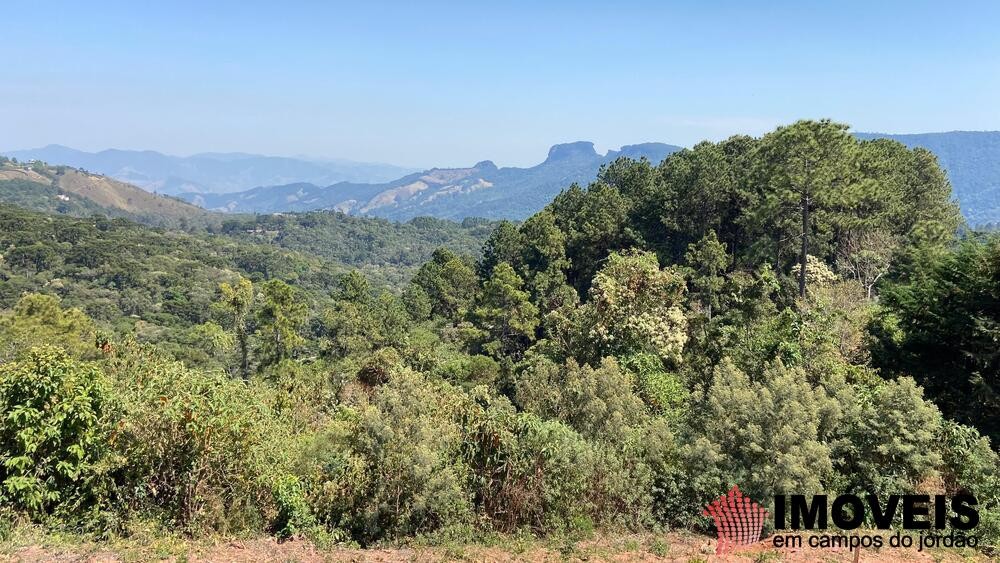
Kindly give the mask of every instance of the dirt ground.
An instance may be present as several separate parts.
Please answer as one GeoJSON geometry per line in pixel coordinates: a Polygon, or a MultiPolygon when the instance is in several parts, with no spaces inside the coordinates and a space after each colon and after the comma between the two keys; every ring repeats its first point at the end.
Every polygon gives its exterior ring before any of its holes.
{"type": "Polygon", "coordinates": [[[43,542],[31,545],[7,546],[0,551],[0,561],[91,562],[148,561],[248,563],[253,562],[368,562],[377,563],[460,561],[486,562],[643,561],[722,562],[816,561],[829,562],[929,562],[994,561],[991,557],[972,550],[937,550],[919,552],[914,548],[851,551],[847,549],[775,549],[767,540],[725,557],[715,556],[716,539],[691,533],[610,536],[575,542],[554,543],[542,540],[528,541],[513,539],[504,545],[463,545],[399,547],[364,549],[334,547],[322,549],[303,539],[278,543],[272,539],[205,542],[177,542],[153,545],[47,545],[43,542]]]}

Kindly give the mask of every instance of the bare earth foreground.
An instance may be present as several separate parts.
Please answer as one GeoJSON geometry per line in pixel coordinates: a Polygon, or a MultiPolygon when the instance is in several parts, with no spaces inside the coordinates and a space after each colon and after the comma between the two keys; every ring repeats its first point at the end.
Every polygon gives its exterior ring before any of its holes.
{"type": "Polygon", "coordinates": [[[523,561],[537,562],[580,561],[682,561],[686,562],[841,561],[879,562],[884,561],[927,562],[994,561],[991,557],[969,549],[935,550],[920,552],[914,549],[863,550],[859,553],[843,549],[775,549],[766,541],[724,558],[714,556],[716,539],[691,533],[673,532],[664,534],[606,536],[577,542],[556,542],[513,538],[495,545],[463,545],[396,547],[357,549],[337,547],[319,548],[304,539],[278,543],[272,539],[222,541],[214,542],[158,541],[151,545],[141,545],[133,541],[126,544],[69,544],[40,542],[28,545],[0,545],[0,561],[103,562],[131,561],[220,562],[378,562],[382,563],[457,561],[494,562],[523,561]]]}

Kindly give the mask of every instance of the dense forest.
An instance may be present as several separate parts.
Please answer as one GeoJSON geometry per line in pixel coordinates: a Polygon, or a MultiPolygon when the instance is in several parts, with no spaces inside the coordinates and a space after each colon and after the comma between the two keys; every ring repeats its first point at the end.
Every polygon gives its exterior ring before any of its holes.
{"type": "Polygon", "coordinates": [[[234,218],[209,232],[185,233],[100,217],[70,218],[5,207],[0,212],[0,507],[8,519],[111,538],[151,525],[191,534],[263,534],[366,545],[416,536],[473,538],[482,533],[552,534],[594,529],[708,528],[701,508],[736,483],[753,498],[812,493],[973,493],[979,501],[981,546],[1000,545],[1000,237],[970,231],[963,225],[947,179],[931,152],[884,139],[860,141],[830,121],[801,121],[756,138],[739,136],[678,151],[659,164],[622,157],[605,166],[589,186],[569,185],[547,207],[520,223],[418,219],[402,225],[323,212],[234,218]]]}

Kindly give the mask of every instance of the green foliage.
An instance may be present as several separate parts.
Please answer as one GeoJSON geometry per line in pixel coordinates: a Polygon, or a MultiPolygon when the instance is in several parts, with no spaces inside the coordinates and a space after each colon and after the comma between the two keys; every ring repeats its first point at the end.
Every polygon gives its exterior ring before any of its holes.
{"type": "Polygon", "coordinates": [[[603,354],[625,354],[638,351],[648,351],[656,354],[665,362],[672,365],[680,364],[682,348],[687,340],[685,317],[679,305],[685,289],[683,277],[670,270],[661,270],[654,253],[637,251],[622,254],[614,253],[608,258],[607,263],[595,276],[590,291],[590,300],[585,306],[584,315],[591,320],[589,335],[603,354]]]}
{"type": "Polygon", "coordinates": [[[366,359],[357,375],[359,381],[369,386],[381,385],[389,381],[392,376],[400,373],[403,368],[402,359],[396,349],[391,347],[386,347],[378,350],[373,353],[366,359]]]}
{"type": "Polygon", "coordinates": [[[557,530],[588,516],[590,512],[585,500],[580,498],[580,492],[587,490],[597,461],[592,446],[568,426],[557,421],[544,420],[528,415],[521,415],[516,423],[517,443],[513,455],[513,465],[519,472],[520,487],[528,497],[519,520],[541,531],[557,530]]]}
{"type": "Polygon", "coordinates": [[[731,264],[731,257],[727,254],[725,245],[720,243],[714,230],[709,230],[708,234],[696,243],[689,245],[685,260],[687,267],[690,286],[697,298],[701,308],[710,320],[712,316],[712,311],[719,308],[719,294],[724,287],[725,279],[723,275],[731,264]]]}
{"type": "Polygon", "coordinates": [[[45,344],[61,348],[75,358],[91,358],[96,352],[94,341],[97,330],[92,321],[78,309],[65,310],[60,305],[59,299],[53,296],[38,294],[28,294],[19,299],[12,312],[8,314],[0,314],[0,361],[9,361],[25,349],[45,344]]]}
{"type": "Polygon", "coordinates": [[[634,382],[638,394],[652,411],[674,422],[678,422],[684,418],[686,409],[689,399],[689,394],[684,381],[678,374],[667,371],[662,362],[656,355],[647,353],[637,353],[623,357],[620,361],[622,368],[629,373],[634,382]]]}
{"type": "Polygon", "coordinates": [[[432,259],[421,267],[414,277],[413,282],[423,290],[430,300],[432,313],[454,321],[462,317],[467,310],[475,293],[476,285],[475,271],[468,261],[445,249],[440,249],[434,252],[432,259]]]}
{"type": "Polygon", "coordinates": [[[432,315],[432,304],[428,295],[419,285],[412,283],[405,288],[402,298],[404,306],[411,319],[418,322],[426,320],[432,315]]]}
{"type": "Polygon", "coordinates": [[[277,479],[274,485],[273,493],[277,509],[277,514],[272,525],[272,530],[281,539],[292,538],[314,530],[317,523],[306,498],[303,486],[299,478],[292,475],[286,475],[277,479]]]}
{"type": "MultiPolygon", "coordinates": [[[[71,194],[66,193],[54,186],[26,180],[0,180],[0,201],[23,208],[50,213],[55,213],[81,217],[89,216],[93,214],[102,214],[115,216],[115,211],[103,207],[90,200],[71,194]]],[[[4,163],[0,162],[0,168],[4,163]]]]}
{"type": "Polygon", "coordinates": [[[235,333],[235,339],[238,345],[237,356],[239,360],[239,375],[246,380],[250,374],[250,328],[248,324],[250,320],[250,313],[254,300],[254,289],[251,281],[241,277],[235,285],[224,283],[220,285],[220,291],[223,299],[222,303],[231,315],[231,325],[235,333]]]}
{"type": "Polygon", "coordinates": [[[565,254],[569,261],[571,283],[580,291],[585,291],[598,270],[603,259],[612,251],[628,248],[634,241],[634,235],[628,227],[628,201],[617,188],[599,180],[584,191],[575,184],[555,198],[551,205],[556,226],[565,234],[565,254]]]}
{"type": "Polygon", "coordinates": [[[275,364],[292,357],[306,341],[300,334],[309,312],[294,288],[280,280],[271,280],[263,284],[261,289],[262,303],[258,316],[260,332],[262,364],[266,366],[275,364]]]}
{"type": "Polygon", "coordinates": [[[514,224],[509,221],[501,221],[487,239],[483,245],[482,255],[476,267],[478,276],[482,279],[488,279],[493,273],[494,268],[501,263],[516,266],[520,264],[523,241],[523,236],[514,224]]]}
{"type": "Polygon", "coordinates": [[[370,401],[346,408],[318,433],[302,462],[302,472],[307,476],[311,504],[316,507],[318,518],[328,526],[346,529],[359,541],[366,543],[380,539],[429,531],[445,525],[471,521],[471,499],[465,487],[467,472],[459,457],[463,435],[459,420],[462,396],[448,387],[431,385],[421,376],[403,370],[378,388],[370,401]]]}
{"type": "Polygon", "coordinates": [[[965,241],[952,253],[927,252],[913,265],[913,274],[884,291],[882,301],[885,307],[874,326],[879,344],[875,351],[875,362],[890,373],[909,374],[925,387],[946,415],[960,422],[973,425],[996,442],[1000,436],[1000,356],[996,352],[1000,336],[1000,237],[965,241]]]}
{"type": "MultiPolygon", "coordinates": [[[[328,341],[326,351],[334,357],[340,358],[381,348],[406,345],[407,337],[407,328],[410,322],[406,304],[388,292],[383,291],[375,294],[366,280],[356,272],[352,272],[341,278],[334,306],[323,313],[323,328],[328,341]]],[[[422,306],[428,303],[422,290],[416,289],[410,292],[411,299],[423,299],[417,306],[422,306]]],[[[429,316],[429,304],[424,311],[429,316]]]]}
{"type": "Polygon", "coordinates": [[[847,125],[823,121],[799,121],[789,126],[781,127],[763,138],[758,149],[757,170],[760,185],[766,185],[769,189],[761,194],[760,205],[755,210],[750,220],[781,237],[776,241],[772,238],[761,239],[758,251],[763,255],[776,257],[779,263],[788,257],[796,256],[799,267],[799,294],[804,297],[807,285],[806,270],[808,253],[818,254],[812,247],[826,253],[831,243],[832,230],[829,214],[841,203],[845,193],[844,187],[850,182],[850,153],[855,143],[847,132],[847,125]]]}
{"type": "Polygon", "coordinates": [[[949,251],[957,220],[944,175],[928,155],[888,141],[858,142],[835,122],[799,122],[759,138],[737,137],[680,151],[660,164],[617,158],[587,188],[573,185],[525,223],[467,221],[460,225],[424,218],[403,225],[326,213],[233,217],[217,234],[159,231],[101,217],[79,220],[0,209],[0,307],[0,380],[9,413],[2,428],[4,513],[59,524],[73,520],[124,535],[134,526],[156,526],[193,534],[260,534],[372,543],[473,532],[529,532],[575,537],[598,528],[646,530],[661,525],[704,525],[702,506],[736,484],[759,500],[781,493],[973,491],[981,501],[984,533],[995,536],[1000,522],[997,458],[986,437],[995,434],[997,240],[968,241],[949,251]],[[44,349],[45,369],[12,357],[24,347],[48,342],[68,352],[44,349]],[[54,423],[63,404],[78,418],[69,426],[54,423]],[[487,240],[477,263],[473,244],[487,240]]]}
{"type": "Polygon", "coordinates": [[[478,395],[479,403],[485,407],[466,423],[471,435],[466,442],[466,456],[471,466],[478,509],[496,529],[507,532],[527,525],[538,532],[570,531],[597,526],[629,527],[640,528],[652,523],[652,483],[655,472],[664,467],[673,450],[672,436],[662,425],[655,422],[633,430],[619,442],[610,437],[608,442],[587,440],[562,422],[542,419],[531,413],[515,414],[507,400],[478,395]]]}
{"type": "Polygon", "coordinates": [[[52,347],[32,348],[23,358],[0,365],[0,503],[26,512],[37,519],[52,514],[72,519],[80,517],[84,511],[101,509],[100,504],[109,500],[107,466],[104,462],[109,454],[110,421],[114,420],[114,406],[107,379],[98,369],[69,358],[66,353],[52,347]]]}
{"type": "Polygon", "coordinates": [[[980,521],[976,531],[984,537],[984,544],[996,552],[1000,547],[1000,457],[990,446],[990,441],[973,428],[945,420],[939,439],[943,458],[943,470],[946,488],[950,492],[966,491],[976,497],[979,504],[980,521]]]}
{"type": "Polygon", "coordinates": [[[120,509],[137,514],[159,514],[168,522],[190,532],[216,531],[225,532],[265,528],[273,502],[272,493],[288,464],[287,453],[289,429],[264,401],[267,391],[221,375],[193,372],[149,349],[126,343],[116,349],[106,368],[115,385],[123,413],[116,429],[114,447],[121,460],[120,509]]]}
{"type": "Polygon", "coordinates": [[[622,371],[615,360],[607,357],[596,370],[588,365],[579,365],[573,360],[569,360],[562,366],[544,358],[539,358],[525,369],[518,377],[516,388],[517,403],[526,410],[544,418],[557,419],[567,424],[587,438],[597,440],[622,441],[633,426],[641,425],[648,414],[641,400],[632,393],[633,386],[627,372],[622,371]]]}
{"type": "Polygon", "coordinates": [[[417,218],[403,224],[375,218],[350,216],[339,212],[317,211],[297,214],[264,214],[249,216],[232,216],[223,222],[221,232],[232,239],[245,243],[273,245],[290,252],[317,256],[327,261],[361,269],[370,278],[395,286],[403,285],[415,269],[430,259],[435,251],[443,247],[458,255],[476,255],[492,230],[494,223],[477,221],[459,223],[426,217],[417,218]]]}
{"type": "Polygon", "coordinates": [[[901,491],[915,491],[924,480],[934,477],[942,459],[936,448],[943,424],[938,408],[924,400],[922,391],[909,377],[883,383],[872,389],[861,389],[858,395],[858,404],[848,411],[843,423],[849,443],[841,447],[838,457],[843,464],[842,473],[848,479],[847,488],[879,494],[897,494],[901,491]]]}
{"type": "Polygon", "coordinates": [[[487,356],[479,355],[472,356],[464,355],[459,356],[444,362],[434,371],[435,374],[455,384],[471,388],[479,385],[492,386],[498,381],[501,373],[501,367],[497,361],[487,356]]]}
{"type": "Polygon", "coordinates": [[[534,340],[535,330],[538,325],[537,308],[530,302],[528,293],[522,290],[523,282],[510,265],[505,262],[501,262],[493,268],[489,278],[484,283],[471,315],[477,325],[485,331],[486,341],[482,346],[483,350],[496,357],[518,360],[530,343],[534,340]]]}
{"type": "MultiPolygon", "coordinates": [[[[715,371],[712,385],[706,390],[704,399],[698,407],[697,429],[685,446],[687,457],[697,459],[706,464],[701,471],[719,476],[716,488],[737,484],[755,498],[767,498],[777,494],[809,494],[824,491],[823,484],[832,474],[830,447],[824,437],[822,413],[832,407],[824,389],[809,385],[801,369],[788,368],[778,361],[767,367],[756,382],[728,362],[723,362],[715,371]]],[[[692,491],[703,495],[709,491],[692,491]]]]}

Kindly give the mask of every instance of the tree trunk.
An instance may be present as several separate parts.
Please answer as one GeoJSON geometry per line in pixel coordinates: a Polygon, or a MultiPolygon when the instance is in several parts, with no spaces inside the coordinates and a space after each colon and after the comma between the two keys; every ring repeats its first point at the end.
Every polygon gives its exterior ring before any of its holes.
{"type": "Polygon", "coordinates": [[[241,331],[238,338],[240,351],[240,370],[242,379],[245,381],[249,381],[249,351],[248,338],[244,331],[241,331]]]}
{"type": "Polygon", "coordinates": [[[802,231],[801,246],[799,260],[800,269],[799,278],[799,291],[800,297],[805,297],[806,291],[806,271],[808,244],[809,220],[809,199],[807,194],[803,194],[800,202],[802,218],[802,231]]]}

